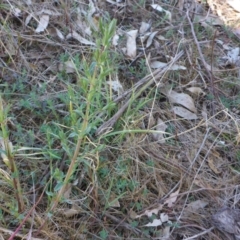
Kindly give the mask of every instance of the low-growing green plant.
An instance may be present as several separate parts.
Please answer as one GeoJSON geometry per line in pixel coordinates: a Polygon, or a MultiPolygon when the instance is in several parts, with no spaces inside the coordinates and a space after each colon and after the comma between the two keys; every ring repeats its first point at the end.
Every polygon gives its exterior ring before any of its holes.
{"type": "Polygon", "coordinates": [[[107,239],[109,234],[108,235],[108,231],[104,229],[100,231],[99,234],[100,238],[103,240],[107,239]]]}
{"type": "MultiPolygon", "coordinates": [[[[59,190],[50,207],[50,211],[54,209],[61,200],[65,191],[67,185],[70,181],[76,170],[78,165],[82,161],[79,157],[80,153],[84,155],[84,150],[80,150],[86,143],[86,138],[88,135],[93,133],[100,120],[98,119],[96,114],[100,114],[103,105],[107,105],[112,100],[107,98],[109,97],[103,95],[103,84],[106,80],[107,76],[111,73],[112,70],[109,56],[110,52],[109,51],[111,40],[115,31],[116,21],[114,20],[107,24],[101,21],[99,26],[102,37],[97,39],[96,47],[93,51],[92,58],[88,59],[82,61],[83,75],[78,71],[79,62],[72,60],[75,65],[78,78],[78,84],[80,84],[82,97],[85,101],[81,104],[78,102],[73,101],[78,98],[75,91],[70,87],[69,90],[70,99],[69,104],[69,115],[72,121],[72,126],[65,126],[66,128],[70,127],[71,131],[70,135],[76,142],[73,146],[75,147],[73,156],[70,156],[71,160],[66,174],[58,184],[60,186],[59,190]]],[[[88,166],[92,166],[90,162],[88,166]]]]}
{"type": "MultiPolygon", "coordinates": [[[[108,77],[113,73],[115,65],[115,60],[114,55],[111,51],[111,40],[115,32],[116,20],[110,22],[100,21],[99,26],[99,30],[96,34],[96,46],[89,52],[88,59],[79,54],[72,56],[68,54],[61,55],[60,60],[63,64],[67,61],[71,61],[75,67],[77,82],[72,82],[67,73],[63,71],[58,74],[58,78],[66,89],[60,93],[52,93],[45,97],[46,92],[49,90],[49,86],[43,83],[41,86],[32,84],[31,87],[27,82],[27,75],[25,69],[13,85],[7,83],[3,93],[5,99],[9,101],[10,99],[16,102],[15,107],[18,110],[14,112],[8,111],[10,107],[4,106],[1,99],[0,112],[2,155],[7,168],[11,174],[3,169],[0,174],[3,179],[12,187],[15,195],[15,204],[12,200],[8,205],[6,209],[2,205],[0,209],[4,209],[18,221],[22,219],[17,214],[24,212],[25,206],[19,172],[24,176],[24,183],[31,185],[32,181],[36,182],[45,189],[48,201],[48,207],[47,214],[50,218],[54,209],[60,201],[65,201],[64,194],[66,190],[66,186],[77,178],[80,173],[85,174],[90,181],[95,185],[97,175],[96,172],[99,166],[99,158],[98,153],[104,148],[104,144],[100,144],[94,137],[94,133],[97,127],[103,122],[106,117],[110,117],[115,110],[116,105],[113,101],[113,96],[112,91],[106,82],[112,78],[108,77]],[[11,135],[17,145],[16,150],[19,159],[22,159],[28,167],[25,169],[17,168],[14,151],[9,140],[9,133],[7,128],[8,118],[13,120],[15,125],[11,135]],[[38,124],[38,128],[31,127],[27,121],[31,121],[38,124]],[[49,175],[42,176],[42,168],[47,168],[49,175]],[[32,180],[29,177],[33,172],[35,173],[32,180]],[[64,165],[64,170],[60,167],[63,161],[64,165]],[[21,112],[18,117],[14,114],[21,112]],[[21,125],[26,122],[26,126],[21,125]],[[19,119],[23,122],[18,123],[19,119]],[[17,98],[21,96],[20,100],[17,98]]],[[[100,168],[100,173],[98,177],[104,179],[104,168],[100,168]]]]}

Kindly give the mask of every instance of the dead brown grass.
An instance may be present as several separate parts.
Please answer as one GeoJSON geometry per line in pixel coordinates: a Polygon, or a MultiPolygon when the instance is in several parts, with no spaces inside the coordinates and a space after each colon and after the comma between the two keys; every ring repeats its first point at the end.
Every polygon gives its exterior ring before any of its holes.
{"type": "MultiPolygon", "coordinates": [[[[117,4],[113,1],[100,1],[95,4],[96,11],[88,16],[91,4],[87,1],[78,2],[66,1],[47,2],[29,1],[30,4],[4,0],[0,8],[0,85],[2,97],[10,108],[7,126],[14,146],[43,149],[49,144],[41,130],[42,125],[52,121],[59,122],[68,115],[68,86],[78,86],[78,75],[73,71],[65,72],[64,76],[60,76],[64,55],[75,57],[77,53],[82,59],[88,59],[92,51],[92,47],[73,39],[60,38],[75,31],[92,43],[97,39],[88,35],[85,31],[89,25],[93,28],[98,26],[99,18],[117,19],[117,28],[119,32],[140,28],[142,21],[151,23],[151,32],[159,31],[147,49],[144,41],[137,40],[138,54],[134,59],[130,59],[123,54],[121,48],[126,42],[123,34],[118,46],[111,48],[119,58],[116,74],[127,92],[142,78],[153,71],[140,61],[150,62],[154,60],[169,62],[181,49],[185,52],[177,64],[185,66],[187,70],[169,71],[153,81],[153,84],[143,91],[135,102],[121,113],[119,121],[113,121],[115,129],[110,133],[95,136],[89,134],[82,145],[84,160],[90,164],[87,168],[84,161],[76,168],[76,174],[63,196],[69,200],[59,204],[49,212],[50,198],[47,194],[48,183],[54,173],[50,171],[50,160],[45,157],[41,150],[33,156],[26,154],[16,156],[26,207],[19,217],[14,191],[6,180],[9,173],[4,163],[0,162],[1,177],[0,218],[0,235],[2,239],[180,239],[233,239],[234,235],[213,228],[212,217],[222,206],[239,209],[239,171],[240,167],[239,132],[240,97],[239,62],[226,60],[226,55],[237,46],[239,39],[223,26],[210,26],[203,20],[195,20],[198,16],[207,18],[208,6],[202,3],[201,13],[195,11],[193,5],[186,5],[193,1],[179,1],[178,5],[170,1],[155,1],[172,14],[172,21],[165,19],[165,14],[154,11],[151,6],[151,1],[128,1],[117,4]],[[197,119],[192,120],[181,118],[172,111],[174,104],[169,101],[166,93],[169,89],[191,95],[197,110],[197,119]],[[168,125],[164,137],[164,143],[156,139],[151,131],[156,130],[156,123],[158,118],[168,125]],[[43,11],[51,17],[46,29],[40,33],[35,33],[43,11]],[[148,223],[160,218],[160,214],[167,216],[168,220],[154,227],[145,227],[148,223]],[[199,87],[204,94],[195,94],[188,91],[187,87],[199,87]],[[53,102],[52,111],[46,112],[45,105],[48,100],[53,102]],[[154,211],[153,215],[149,217],[149,211],[154,211]],[[31,13],[34,17],[28,23],[31,13]],[[30,173],[36,176],[34,181],[30,173]]],[[[53,144],[61,160],[52,164],[66,174],[69,165],[68,153],[63,150],[59,140],[53,144]]],[[[120,109],[123,98],[114,110],[120,109]]],[[[101,123],[108,122],[104,118],[101,123]]],[[[79,96],[80,101],[86,100],[79,96]]],[[[52,183],[57,184],[56,178],[52,183]]]]}

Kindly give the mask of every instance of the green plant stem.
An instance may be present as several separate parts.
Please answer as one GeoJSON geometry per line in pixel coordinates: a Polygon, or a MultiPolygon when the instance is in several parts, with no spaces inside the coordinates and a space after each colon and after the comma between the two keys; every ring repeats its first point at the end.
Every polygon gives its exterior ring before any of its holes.
{"type": "Polygon", "coordinates": [[[86,108],[85,117],[83,121],[83,125],[82,126],[74,153],[71,162],[64,180],[63,185],[59,191],[51,207],[50,206],[50,211],[51,211],[57,206],[61,199],[65,191],[67,184],[72,176],[73,172],[74,174],[74,169],[76,164],[77,158],[80,152],[81,144],[82,146],[82,141],[84,141],[85,137],[85,133],[87,129],[89,120],[89,115],[91,106],[91,102],[94,95],[95,94],[92,94],[95,87],[96,79],[97,67],[95,67],[95,70],[93,76],[90,81],[90,85],[89,90],[87,97],[87,104],[86,108]]]}
{"type": "MultiPolygon", "coordinates": [[[[110,43],[110,39],[111,39],[115,31],[116,21],[112,21],[107,27],[102,27],[103,33],[103,37],[102,42],[99,42],[98,47],[95,51],[94,55],[94,59],[96,63],[93,73],[88,75],[89,81],[89,87],[87,91],[86,101],[87,103],[86,105],[85,116],[83,120],[82,126],[78,135],[78,139],[76,147],[69,167],[63,182],[63,184],[56,197],[53,201],[50,207],[50,212],[57,206],[65,192],[67,184],[68,184],[73,174],[80,151],[82,144],[84,144],[86,134],[89,122],[90,122],[90,115],[92,108],[94,102],[97,102],[98,87],[101,88],[101,84],[104,77],[104,71],[106,71],[105,67],[107,60],[107,51],[110,43]]],[[[71,101],[70,103],[70,111],[73,112],[71,101]]]]}
{"type": "Polygon", "coordinates": [[[83,138],[79,138],[75,149],[74,154],[73,156],[69,167],[65,178],[63,184],[63,185],[59,191],[51,207],[50,206],[50,211],[52,211],[58,204],[65,191],[66,185],[71,177],[73,173],[76,161],[79,154],[81,145],[83,138]]]}

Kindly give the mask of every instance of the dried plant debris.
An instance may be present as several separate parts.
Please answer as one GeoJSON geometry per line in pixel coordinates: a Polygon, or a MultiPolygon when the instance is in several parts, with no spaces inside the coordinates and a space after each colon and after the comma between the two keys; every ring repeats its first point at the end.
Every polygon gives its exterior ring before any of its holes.
{"type": "Polygon", "coordinates": [[[130,1],[122,0],[43,1],[33,0],[2,0],[0,6],[0,167],[0,239],[157,239],[161,240],[196,239],[216,239],[220,240],[239,239],[240,213],[239,191],[240,167],[240,51],[239,44],[240,28],[239,1],[229,0],[155,0],[130,1]],[[235,207],[223,208],[216,212],[216,205],[235,207]]]}
{"type": "Polygon", "coordinates": [[[222,232],[233,234],[236,240],[239,240],[240,238],[240,209],[222,208],[224,209],[219,210],[217,213],[212,216],[212,223],[216,228],[222,232]]]}

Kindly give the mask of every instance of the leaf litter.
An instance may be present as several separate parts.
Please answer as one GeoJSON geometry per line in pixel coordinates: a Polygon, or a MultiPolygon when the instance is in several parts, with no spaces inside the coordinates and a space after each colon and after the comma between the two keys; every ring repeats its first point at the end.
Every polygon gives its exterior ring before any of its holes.
{"type": "Polygon", "coordinates": [[[170,90],[167,96],[168,96],[169,100],[172,104],[178,104],[183,106],[189,110],[196,113],[197,111],[195,106],[194,101],[191,96],[187,95],[189,94],[181,93],[177,93],[176,91],[172,90],[170,90]]]}
{"type": "MultiPolygon", "coordinates": [[[[101,86],[103,95],[109,90],[113,99],[123,99],[115,102],[116,109],[108,109],[108,114],[104,115],[104,110],[99,109],[98,123],[104,121],[114,112],[120,109],[133,86],[137,90],[141,88],[146,76],[152,76],[155,80],[134,100],[147,105],[130,105],[114,127],[104,149],[98,150],[99,143],[104,140],[104,136],[97,138],[92,133],[88,135],[90,158],[98,164],[96,170],[92,165],[85,173],[82,166],[78,166],[76,176],[80,182],[63,193],[63,203],[52,213],[43,212],[47,205],[47,195],[36,212],[32,227],[35,232],[40,226],[38,216],[45,219],[46,214],[53,214],[51,221],[46,223],[46,231],[41,231],[42,238],[57,239],[74,238],[72,233],[78,231],[83,238],[99,237],[103,230],[117,238],[167,239],[192,238],[197,235],[209,239],[225,239],[219,231],[210,229],[214,224],[205,220],[221,206],[226,204],[234,209],[240,208],[238,200],[239,188],[237,179],[239,174],[239,79],[239,39],[229,36],[236,33],[239,26],[232,27],[229,23],[230,33],[226,31],[225,23],[232,21],[226,14],[232,15],[238,9],[229,1],[221,7],[220,1],[216,0],[201,5],[196,1],[179,1],[176,7],[159,0],[154,4],[148,1],[140,7],[130,2],[119,1],[79,2],[75,5],[58,3],[50,4],[26,0],[20,8],[15,2],[3,0],[4,4],[12,4],[8,9],[3,8],[0,17],[2,22],[7,22],[9,29],[2,29],[1,34],[1,85],[3,96],[11,104],[10,113],[28,136],[29,129],[33,129],[33,145],[41,145],[39,149],[44,149],[41,130],[36,130],[40,120],[26,106],[19,108],[20,95],[30,97],[27,88],[32,91],[40,86],[46,86],[41,96],[36,98],[41,100],[43,108],[52,96],[57,95],[55,104],[60,106],[61,115],[57,119],[68,118],[67,111],[71,106],[71,102],[61,101],[59,92],[72,92],[85,76],[82,69],[77,69],[71,58],[77,51],[80,61],[86,60],[96,45],[96,37],[100,30],[100,20],[116,18],[118,23],[114,38],[110,39],[112,55],[119,54],[118,65],[113,76],[106,75],[106,86],[101,86]],[[180,48],[184,50],[184,56],[169,67],[169,61],[175,57],[180,48]],[[188,11],[193,13],[194,29],[191,29],[185,17],[188,11]],[[64,74],[68,75],[73,85],[68,87],[63,79],[64,74]],[[105,198],[109,192],[109,205],[100,204],[100,200],[105,198]],[[11,98],[6,97],[11,85],[16,87],[11,98]],[[50,62],[57,62],[55,71],[50,71],[50,62]],[[124,135],[115,137],[115,131],[128,132],[124,135]],[[145,228],[157,230],[145,236],[145,228]],[[207,63],[201,64],[201,52],[207,63]],[[170,86],[171,91],[163,91],[164,86],[170,86]],[[16,75],[11,72],[23,73],[21,79],[16,75]],[[121,51],[124,46],[126,51],[124,56],[121,51]],[[149,118],[152,117],[151,124],[146,124],[149,118]],[[81,222],[85,223],[80,227],[75,224],[81,222]],[[54,28],[56,38],[50,28],[54,28]],[[176,190],[172,192],[173,186],[177,186],[176,190]],[[192,41],[195,35],[198,41],[192,41]]],[[[41,163],[32,159],[19,157],[17,164],[24,169],[40,168],[36,178],[42,179],[44,170],[49,170],[49,162],[44,159],[41,163]]],[[[26,175],[22,181],[28,204],[32,202],[32,194],[39,198],[39,192],[28,188],[34,180],[26,175]]],[[[5,228],[14,220],[5,201],[0,208],[7,217],[5,228]]],[[[12,186],[2,184],[1,191],[9,199],[12,186]]],[[[0,174],[7,184],[11,176],[1,165],[0,174]]],[[[15,149],[18,144],[17,134],[10,127],[15,149]]],[[[57,141],[53,144],[59,154],[64,147],[57,141]]],[[[49,115],[43,120],[49,125],[56,120],[49,115]]],[[[32,232],[27,223],[24,227],[24,232],[32,232]]],[[[4,163],[7,159],[3,148],[1,155],[4,163]]],[[[25,152],[40,155],[42,153],[32,153],[30,148],[25,148],[25,152]]],[[[60,168],[66,173],[67,164],[60,168]]],[[[79,100],[84,103],[84,97],[80,95],[79,100]]],[[[0,235],[4,231],[9,235],[4,229],[0,229],[0,235]]],[[[72,157],[69,153],[66,162],[72,157]]],[[[93,66],[94,62],[88,64],[93,66]]]]}
{"type": "Polygon", "coordinates": [[[40,33],[44,31],[47,27],[49,23],[49,19],[50,19],[49,15],[42,15],[40,18],[38,25],[38,26],[35,31],[36,33],[40,33]]]}
{"type": "Polygon", "coordinates": [[[131,30],[126,33],[127,37],[126,49],[127,49],[126,55],[132,59],[134,59],[136,56],[137,52],[136,37],[137,39],[138,30],[131,30]]]}
{"type": "Polygon", "coordinates": [[[159,118],[157,120],[156,131],[157,132],[153,133],[153,136],[155,140],[159,143],[165,143],[165,140],[164,135],[166,130],[168,126],[159,118]]]}

